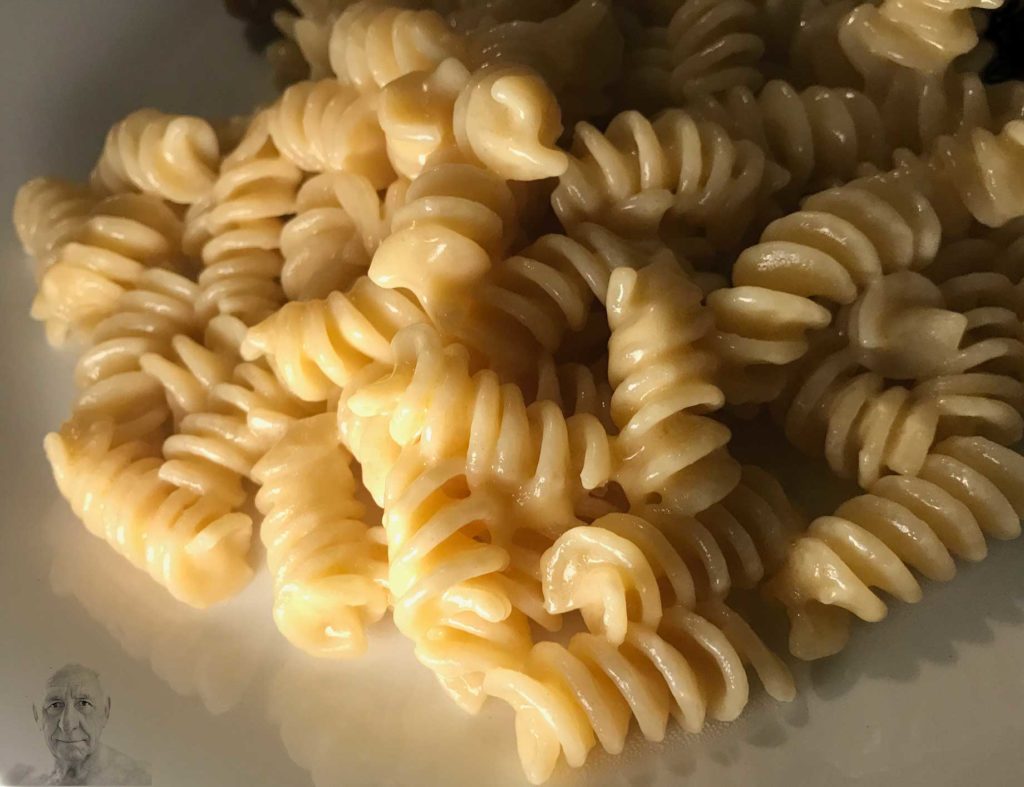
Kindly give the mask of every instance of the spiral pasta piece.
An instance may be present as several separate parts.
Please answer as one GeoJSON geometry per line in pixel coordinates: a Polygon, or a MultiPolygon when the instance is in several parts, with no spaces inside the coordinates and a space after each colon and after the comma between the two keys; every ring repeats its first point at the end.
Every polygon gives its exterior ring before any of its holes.
{"type": "Polygon", "coordinates": [[[458,457],[465,463],[465,477],[472,490],[486,489],[500,499],[510,500],[520,526],[555,535],[575,520],[574,505],[586,492],[608,482],[613,469],[610,439],[596,416],[582,412],[567,418],[553,401],[538,401],[527,406],[521,387],[512,383],[502,384],[494,371],[484,370],[471,374],[469,353],[459,344],[443,345],[437,332],[423,324],[400,331],[393,342],[394,362],[378,366],[373,379],[362,379],[362,385],[339,404],[339,421],[342,437],[359,462],[369,453],[394,454],[394,449],[366,440],[355,446],[348,435],[364,419],[388,419],[387,439],[400,448],[417,444],[428,462],[458,457]],[[464,420],[449,417],[453,410],[468,414],[464,420]]]}
{"type": "Polygon", "coordinates": [[[245,336],[245,326],[235,318],[220,314],[208,322],[200,339],[186,333],[175,334],[158,352],[146,352],[139,357],[138,364],[141,370],[162,387],[166,399],[177,426],[185,415],[201,411],[206,407],[210,391],[216,384],[229,382],[236,366],[240,360],[239,349],[245,336]]]}
{"type": "Polygon", "coordinates": [[[605,0],[578,0],[562,11],[537,22],[521,18],[478,29],[468,40],[468,62],[475,67],[519,65],[537,72],[556,94],[563,112],[571,118],[604,113],[609,107],[608,89],[619,74],[622,59],[623,41],[612,12],[611,4],[605,0]]]}
{"type": "Polygon", "coordinates": [[[197,117],[168,115],[152,109],[143,109],[132,113],[112,127],[107,136],[103,152],[90,178],[91,187],[102,194],[136,190],[181,204],[192,204],[204,198],[213,186],[220,161],[220,150],[216,131],[206,120],[197,117]]]}
{"type": "Polygon", "coordinates": [[[234,315],[247,325],[253,325],[277,309],[285,299],[279,280],[284,260],[279,249],[283,217],[294,213],[301,172],[277,150],[269,131],[269,111],[264,111],[253,119],[245,136],[233,152],[225,158],[208,204],[192,220],[190,243],[199,249],[204,267],[199,279],[202,290],[199,300],[199,311],[209,319],[216,313],[234,315]]]}
{"type": "Polygon", "coordinates": [[[274,620],[280,630],[288,640],[311,655],[332,658],[360,655],[366,650],[366,625],[380,619],[388,608],[386,582],[387,565],[385,547],[371,539],[367,526],[361,520],[365,509],[355,498],[356,483],[350,468],[351,457],[338,443],[334,414],[323,414],[295,422],[283,437],[252,469],[252,477],[260,486],[255,505],[264,515],[260,534],[267,551],[267,561],[274,579],[274,620]]]}
{"type": "MultiPolygon", "coordinates": [[[[575,635],[567,647],[548,641],[533,646],[522,669],[495,668],[485,676],[484,691],[509,703],[515,711],[520,760],[532,784],[548,779],[561,753],[570,767],[580,767],[596,742],[610,753],[621,753],[633,717],[648,740],[663,740],[670,714],[689,732],[700,732],[707,716],[722,721],[734,720],[745,707],[750,689],[744,664],[751,664],[772,696],[785,702],[794,698],[794,681],[782,661],[772,653],[741,617],[717,600],[692,607],[676,605],[662,611],[654,570],[642,547],[602,524],[628,532],[632,518],[613,514],[588,526],[567,531],[542,558],[545,600],[552,610],[587,609],[586,619],[595,630],[575,635]]],[[[675,563],[677,577],[685,573],[685,568],[675,563]]]]}
{"type": "Polygon", "coordinates": [[[989,227],[998,227],[1024,215],[1024,191],[1012,174],[1020,169],[1024,158],[1024,120],[1011,120],[997,132],[975,128],[955,136],[944,136],[937,139],[926,156],[920,158],[902,150],[898,158],[899,167],[913,179],[934,191],[933,201],[940,202],[944,208],[941,217],[950,237],[962,236],[971,218],[989,227]]]}
{"type": "Polygon", "coordinates": [[[778,69],[786,80],[800,86],[819,85],[830,87],[861,87],[863,78],[848,57],[840,43],[840,31],[843,21],[851,10],[858,5],[858,0],[767,0],[761,6],[760,30],[765,46],[765,70],[778,69]]]}
{"type": "Polygon", "coordinates": [[[728,455],[729,428],[702,414],[713,411],[725,404],[723,394],[713,381],[715,357],[694,347],[712,326],[712,315],[701,306],[702,293],[672,262],[660,261],[637,271],[623,267],[613,271],[609,282],[608,315],[612,333],[609,342],[609,379],[614,389],[610,414],[621,431],[616,438],[616,451],[623,461],[616,477],[633,505],[655,502],[683,515],[692,515],[716,503],[728,494],[739,480],[740,466],[728,455]]]}
{"type": "Polygon", "coordinates": [[[170,208],[157,198],[148,195],[120,194],[100,200],[85,220],[61,248],[54,261],[41,278],[38,292],[31,309],[32,318],[45,322],[47,338],[53,346],[65,343],[69,333],[88,336],[103,319],[113,313],[122,294],[134,284],[148,267],[174,267],[181,252],[181,222],[170,208]]]}
{"type": "Polygon", "coordinates": [[[973,9],[990,10],[1001,6],[1001,0],[884,0],[878,7],[866,3],[853,10],[844,21],[846,41],[852,41],[875,56],[921,72],[934,73],[944,71],[954,58],[973,49],[978,44],[978,35],[970,14],[973,9]]]}
{"type": "Polygon", "coordinates": [[[760,86],[762,79],[758,65],[764,50],[764,44],[758,31],[756,7],[745,0],[685,0],[674,13],[666,29],[672,69],[669,86],[671,95],[677,102],[739,86],[755,89],[760,86]]]}
{"type": "Polygon", "coordinates": [[[552,206],[566,228],[584,221],[596,221],[612,228],[636,232],[653,232],[668,214],[671,220],[706,233],[713,246],[732,245],[786,181],[785,172],[766,160],[764,152],[749,140],[733,140],[722,127],[679,110],[668,110],[652,122],[636,112],[626,111],[614,117],[604,133],[585,122],[576,126],[568,167],[552,196],[552,206]]]}
{"type": "Polygon", "coordinates": [[[78,234],[90,215],[97,200],[87,187],[65,180],[50,178],[36,178],[21,185],[15,197],[13,212],[13,223],[24,252],[37,259],[40,274],[52,263],[53,258],[62,246],[78,234]]]}
{"type": "Polygon", "coordinates": [[[331,30],[336,19],[348,4],[348,0],[294,0],[290,4],[298,13],[292,13],[286,9],[277,10],[273,16],[274,23],[283,36],[283,40],[271,45],[267,55],[284,85],[303,78],[322,79],[332,74],[328,51],[331,30]]]}
{"type": "Polygon", "coordinates": [[[253,429],[249,419],[255,416],[284,422],[309,415],[309,409],[282,389],[273,373],[254,364],[242,363],[235,368],[231,381],[214,385],[210,390],[206,407],[183,417],[176,432],[163,442],[164,462],[159,471],[161,479],[203,498],[220,500],[231,506],[240,506],[246,498],[241,479],[251,476],[252,467],[270,447],[274,434],[253,429]]]}
{"type": "Polygon", "coordinates": [[[407,190],[405,204],[394,213],[391,234],[381,242],[370,265],[369,276],[377,285],[390,289],[402,288],[412,293],[422,308],[439,325],[446,326],[463,312],[471,290],[509,246],[518,232],[515,200],[505,180],[487,170],[463,163],[444,163],[430,168],[418,177],[407,190]]]}
{"type": "Polygon", "coordinates": [[[425,458],[415,446],[405,449],[389,476],[383,523],[387,535],[389,558],[388,584],[393,598],[395,626],[416,643],[416,657],[436,674],[442,686],[463,709],[475,713],[486,698],[483,688],[485,674],[494,668],[518,668],[529,649],[532,639],[524,616],[513,607],[499,576],[509,563],[509,553],[497,543],[478,540],[475,534],[504,529],[505,508],[499,498],[472,489],[465,479],[466,459],[453,458],[435,463],[425,458]]]}
{"type": "Polygon", "coordinates": [[[329,78],[318,81],[303,81],[288,87],[269,111],[269,131],[274,144],[284,157],[303,170],[311,172],[336,171],[348,172],[365,177],[378,189],[387,186],[395,177],[385,149],[385,140],[377,115],[377,94],[362,95],[353,88],[329,78]]]}
{"type": "Polygon", "coordinates": [[[161,459],[150,444],[141,441],[113,444],[113,425],[108,421],[95,421],[87,431],[68,428],[48,435],[43,444],[60,491],[87,528],[166,588],[176,599],[196,607],[205,607],[234,595],[247,583],[253,573],[248,561],[252,526],[248,516],[236,512],[217,498],[205,497],[171,485],[160,478],[161,459]]]}
{"type": "Polygon", "coordinates": [[[791,199],[804,194],[809,189],[819,189],[852,180],[863,161],[884,167],[891,153],[882,119],[873,101],[864,94],[854,90],[838,90],[817,86],[798,91],[791,83],[773,79],[756,93],[745,87],[736,87],[718,96],[704,96],[691,101],[688,107],[691,112],[721,126],[735,139],[745,139],[754,142],[774,161],[790,172],[790,180],[783,192],[791,199]]]}
{"type": "Polygon", "coordinates": [[[830,325],[833,314],[817,301],[835,304],[851,304],[863,288],[883,274],[927,265],[935,256],[941,235],[938,217],[927,199],[906,180],[887,174],[868,177],[813,195],[804,201],[803,210],[772,222],[762,234],[760,243],[741,252],[732,269],[733,287],[712,291],[707,300],[715,316],[715,330],[709,341],[730,372],[766,372],[767,382],[744,380],[728,387],[727,396],[731,402],[771,400],[779,391],[783,381],[771,370],[797,360],[807,352],[806,332],[830,325]]]}
{"type": "Polygon", "coordinates": [[[858,362],[852,349],[844,348],[819,360],[811,358],[796,377],[800,381],[791,397],[784,397],[783,424],[787,436],[794,445],[812,456],[824,454],[829,465],[839,476],[856,479],[863,488],[869,488],[883,475],[889,472],[913,475],[920,470],[934,442],[940,415],[936,402],[913,389],[887,384],[882,375],[867,370],[858,362]]]}
{"type": "Polygon", "coordinates": [[[347,7],[339,16],[330,33],[328,48],[329,62],[339,81],[352,86],[362,93],[374,93],[396,79],[411,72],[428,70],[449,57],[464,59],[464,38],[451,30],[442,16],[433,10],[408,10],[389,3],[361,0],[347,7]]]}
{"type": "Polygon", "coordinates": [[[599,225],[586,223],[574,227],[570,235],[550,234],[541,237],[517,254],[497,262],[484,280],[478,296],[485,310],[494,314],[494,319],[511,319],[531,334],[547,352],[557,351],[568,332],[584,331],[594,302],[605,302],[610,274],[618,267],[640,268],[652,260],[668,258],[677,264],[670,251],[660,244],[632,242],[599,225]]]}
{"type": "Polygon", "coordinates": [[[933,580],[948,581],[956,573],[953,556],[977,562],[986,556],[985,537],[1004,539],[1018,537],[1024,509],[1024,457],[981,437],[953,437],[935,446],[916,477],[887,476],[873,484],[866,494],[847,501],[831,516],[818,518],[792,548],[785,564],[769,585],[769,592],[785,604],[791,620],[790,650],[801,659],[815,659],[840,651],[847,641],[852,614],[870,623],[884,618],[888,608],[870,588],[875,587],[909,604],[921,599],[921,588],[910,568],[933,580]]]}
{"type": "Polygon", "coordinates": [[[547,84],[532,70],[519,66],[493,66],[470,72],[457,60],[447,59],[430,72],[412,72],[388,84],[380,94],[378,111],[390,158],[397,171],[406,177],[417,178],[432,161],[454,161],[460,159],[482,165],[502,178],[527,181],[559,176],[567,166],[566,154],[555,147],[555,143],[562,130],[559,105],[547,84]]]}
{"type": "MultiPolygon", "coordinates": [[[[307,180],[299,190],[296,200],[296,215],[282,227],[280,244],[284,262],[281,272],[282,289],[290,300],[306,300],[325,297],[335,290],[347,290],[357,278],[365,273],[369,265],[371,249],[367,249],[365,231],[376,232],[374,228],[359,227],[342,204],[339,196],[346,196],[345,187],[333,173],[325,173],[307,180]]],[[[355,180],[354,188],[360,192],[364,186],[371,191],[376,205],[365,206],[372,212],[376,206],[378,221],[386,221],[379,211],[388,209],[366,180],[345,174],[342,178],[355,180]]]]}

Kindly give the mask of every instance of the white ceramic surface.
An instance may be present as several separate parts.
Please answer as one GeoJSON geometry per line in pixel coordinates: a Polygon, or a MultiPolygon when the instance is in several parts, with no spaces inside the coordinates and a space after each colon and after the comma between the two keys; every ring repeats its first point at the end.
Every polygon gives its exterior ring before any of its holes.
{"type": "MultiPolygon", "coordinates": [[[[17,184],[38,173],[85,177],[110,123],[140,105],[217,115],[243,110],[267,94],[268,77],[259,60],[244,50],[239,24],[223,15],[219,0],[4,0],[0,5],[0,157],[3,268],[0,280],[0,418],[3,424],[0,457],[0,775],[19,762],[45,768],[48,756],[30,709],[49,673],[70,660],[98,669],[114,702],[104,741],[152,764],[155,785],[493,785],[524,785],[515,758],[510,715],[503,707],[488,707],[479,719],[468,719],[451,707],[388,624],[379,627],[369,656],[353,664],[319,663],[287,650],[271,623],[265,575],[235,601],[203,616],[181,607],[79,526],[55,491],[40,445],[44,432],[60,423],[70,398],[71,353],[53,353],[27,315],[34,284],[7,220],[17,184]]],[[[838,658],[798,670],[800,697],[781,707],[758,693],[742,720],[693,739],[674,732],[663,746],[634,740],[620,759],[596,755],[582,772],[559,771],[552,785],[806,785],[899,787],[978,784],[999,787],[1024,783],[1024,542],[994,545],[989,559],[944,586],[932,586],[917,607],[895,609],[886,622],[856,631],[854,643],[838,658]]]]}

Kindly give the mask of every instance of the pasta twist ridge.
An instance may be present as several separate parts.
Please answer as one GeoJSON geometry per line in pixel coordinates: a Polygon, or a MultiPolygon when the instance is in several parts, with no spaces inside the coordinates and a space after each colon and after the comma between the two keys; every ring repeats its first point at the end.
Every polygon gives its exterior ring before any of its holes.
{"type": "Polygon", "coordinates": [[[176,432],[165,440],[163,446],[164,463],[159,472],[162,479],[199,497],[221,500],[232,506],[240,506],[246,498],[241,479],[251,477],[252,467],[270,447],[270,433],[251,428],[250,419],[256,417],[278,422],[309,415],[309,408],[294,399],[281,386],[272,372],[255,364],[242,363],[235,368],[231,381],[217,384],[210,388],[207,405],[202,411],[189,413],[181,419],[176,432]]]}
{"type": "Polygon", "coordinates": [[[269,112],[265,111],[254,118],[245,136],[233,152],[225,158],[209,202],[194,220],[189,243],[198,248],[204,265],[199,281],[203,289],[199,301],[200,311],[209,318],[218,313],[236,316],[248,325],[253,325],[277,309],[285,299],[279,283],[283,260],[279,249],[283,217],[294,213],[301,172],[277,150],[269,131],[269,112]]]}
{"type": "Polygon", "coordinates": [[[798,90],[788,82],[773,79],[755,93],[746,87],[737,87],[716,96],[701,96],[688,103],[689,111],[721,126],[735,139],[754,141],[773,161],[789,171],[790,180],[783,192],[790,201],[810,190],[824,188],[852,180],[863,161],[883,167],[891,155],[884,124],[876,104],[864,93],[849,89],[842,90],[816,86],[798,90]]]}
{"type": "Polygon", "coordinates": [[[767,160],[763,151],[748,140],[733,140],[722,127],[681,110],[668,110],[652,121],[631,110],[615,116],[604,133],[588,123],[577,123],[566,173],[561,177],[552,197],[552,206],[566,228],[587,220],[632,233],[653,232],[667,215],[675,222],[704,232],[714,246],[727,246],[735,242],[788,179],[781,169],[767,160]]]}
{"type": "Polygon", "coordinates": [[[527,405],[521,388],[513,383],[502,384],[495,373],[487,369],[471,374],[469,353],[460,344],[443,345],[437,332],[424,324],[401,330],[393,342],[394,364],[378,366],[374,379],[364,379],[361,386],[338,405],[340,433],[358,460],[372,451],[395,451],[372,443],[359,447],[348,443],[348,433],[364,419],[388,419],[388,441],[401,448],[416,444],[429,461],[440,461],[455,456],[464,460],[466,480],[472,490],[486,489],[497,497],[512,500],[520,526],[555,535],[575,520],[574,505],[586,492],[608,482],[613,471],[611,441],[597,417],[583,412],[567,418],[553,401],[540,401],[527,405]],[[453,410],[467,414],[464,420],[449,417],[453,410]]]}
{"type": "Polygon", "coordinates": [[[252,467],[252,477],[260,486],[255,505],[265,515],[259,532],[267,551],[267,561],[274,579],[274,619],[280,631],[296,646],[313,655],[332,658],[360,655],[366,648],[365,626],[380,619],[388,608],[386,548],[374,540],[362,519],[365,508],[355,499],[356,483],[350,467],[351,457],[338,443],[334,414],[323,414],[293,423],[284,437],[252,467]]]}
{"type": "Polygon", "coordinates": [[[91,213],[98,198],[84,185],[53,178],[35,178],[22,185],[15,196],[13,212],[13,223],[24,252],[37,259],[40,274],[47,268],[61,247],[79,232],[91,213]]]}
{"type": "Polygon", "coordinates": [[[609,109],[608,88],[618,78],[622,60],[623,40],[608,0],[577,0],[564,10],[539,21],[529,21],[522,17],[477,30],[469,39],[468,61],[476,68],[514,65],[526,67],[538,73],[558,97],[558,103],[566,114],[571,118],[604,113],[609,109]]]}
{"type": "Polygon", "coordinates": [[[534,644],[522,669],[497,668],[487,673],[483,691],[507,701],[515,711],[520,758],[530,781],[539,784],[550,775],[561,753],[571,767],[580,767],[596,742],[610,753],[621,753],[633,717],[648,740],[663,741],[670,714],[689,732],[700,732],[707,716],[724,722],[736,719],[746,704],[750,689],[745,667],[749,662],[774,698],[788,702],[795,693],[790,672],[740,616],[717,600],[690,607],[678,603],[662,611],[653,567],[643,549],[618,531],[630,533],[633,517],[612,514],[588,526],[568,530],[542,558],[545,597],[550,609],[569,610],[581,605],[591,610],[586,618],[596,629],[573,636],[567,647],[550,641],[534,644]]]}
{"type": "Polygon", "coordinates": [[[485,279],[478,296],[485,312],[493,313],[495,319],[510,319],[532,335],[538,344],[549,352],[556,352],[568,332],[579,332],[585,328],[595,302],[604,303],[611,273],[618,267],[640,268],[652,259],[673,258],[671,252],[662,245],[631,241],[597,224],[584,223],[574,227],[569,235],[557,234],[544,235],[514,256],[508,257],[495,264],[485,279]]]}
{"type": "Polygon", "coordinates": [[[115,310],[119,299],[126,289],[130,289],[148,267],[174,267],[181,252],[181,222],[170,208],[160,200],[149,195],[119,194],[100,200],[85,220],[60,249],[53,263],[42,276],[31,310],[32,317],[45,323],[47,338],[54,347],[63,344],[70,333],[88,336],[95,326],[115,310]]]}
{"type": "Polygon", "coordinates": [[[847,48],[855,46],[867,50],[875,56],[918,71],[932,73],[943,72],[953,59],[973,49],[978,44],[978,35],[971,16],[972,9],[992,10],[999,7],[1003,0],[885,0],[878,6],[863,4],[853,10],[844,21],[843,42],[847,48]]]}
{"type": "Polygon", "coordinates": [[[204,198],[213,186],[221,156],[218,138],[215,130],[205,119],[191,116],[168,115],[153,109],[143,109],[132,113],[112,127],[107,136],[103,152],[90,177],[90,183],[98,193],[105,194],[136,190],[180,204],[192,204],[204,198]]]}
{"type": "Polygon", "coordinates": [[[449,28],[444,17],[432,10],[407,10],[390,3],[362,0],[351,5],[340,14],[330,33],[328,48],[329,62],[339,81],[353,86],[362,93],[374,93],[396,79],[411,72],[428,70],[449,57],[464,60],[465,42],[463,37],[449,28]]]}
{"type": "Polygon", "coordinates": [[[467,164],[445,163],[427,169],[408,188],[405,204],[395,211],[391,224],[391,233],[381,241],[370,267],[370,276],[379,286],[390,289],[403,288],[412,293],[426,312],[439,324],[459,318],[451,312],[462,310],[469,291],[511,244],[519,229],[515,199],[504,179],[484,169],[467,164]]]}
{"type": "Polygon", "coordinates": [[[264,358],[277,375],[285,389],[300,399],[313,402],[327,400],[333,392],[345,387],[357,372],[374,361],[388,363],[392,361],[391,343],[397,333],[405,326],[429,322],[428,318],[414,298],[401,291],[379,287],[366,277],[359,277],[346,292],[333,292],[325,299],[288,303],[249,330],[240,350],[247,360],[264,358]]]}
{"type": "Polygon", "coordinates": [[[739,481],[740,467],[728,454],[729,428],[705,415],[724,405],[723,392],[714,384],[715,358],[695,346],[712,327],[712,315],[701,305],[702,293],[674,263],[663,260],[639,270],[619,268],[611,273],[608,296],[608,317],[612,332],[609,342],[609,379],[614,389],[611,404],[612,419],[621,430],[615,441],[617,454],[623,459],[616,477],[633,505],[654,501],[686,516],[702,511],[725,497],[739,481]]]}
{"type": "Polygon", "coordinates": [[[86,527],[167,589],[176,599],[196,607],[205,607],[236,594],[250,579],[252,572],[248,559],[252,526],[248,516],[233,511],[219,499],[199,496],[161,480],[159,473],[161,461],[149,444],[135,441],[114,445],[113,424],[97,421],[88,430],[67,429],[47,435],[44,447],[59,489],[86,527]]]}
{"type": "Polygon", "coordinates": [[[907,180],[888,173],[860,179],[816,194],[804,201],[802,210],[770,223],[761,236],[760,243],[741,252],[732,268],[733,287],[712,291],[707,300],[715,316],[716,329],[710,341],[725,366],[748,372],[752,366],[769,372],[769,380],[763,387],[740,385],[726,391],[730,401],[770,400],[777,394],[783,380],[770,377],[770,368],[792,363],[808,351],[807,332],[829,326],[833,314],[818,301],[839,305],[852,303],[865,286],[886,273],[924,267],[934,258],[942,234],[938,218],[929,200],[907,180]]]}
{"type": "Polygon", "coordinates": [[[436,674],[442,686],[463,709],[476,713],[486,698],[483,689],[484,675],[493,668],[518,668],[532,642],[525,617],[513,607],[499,575],[509,564],[509,553],[497,543],[480,540],[479,536],[507,529],[507,508],[496,496],[472,490],[465,480],[466,460],[455,457],[436,463],[429,460],[414,446],[404,450],[388,477],[383,523],[387,536],[389,559],[388,582],[393,599],[395,625],[416,643],[416,657],[436,674]]]}
{"type": "Polygon", "coordinates": [[[921,599],[921,588],[910,568],[933,580],[948,581],[955,573],[954,556],[975,562],[986,557],[985,537],[1014,538],[1020,534],[1020,520],[1024,513],[1024,459],[1014,451],[980,437],[954,437],[937,444],[916,476],[885,476],[870,487],[867,494],[847,500],[833,515],[815,519],[805,536],[793,544],[785,564],[768,586],[768,592],[785,604],[791,620],[790,650],[803,660],[819,658],[840,651],[847,641],[852,614],[870,623],[884,618],[887,605],[871,590],[872,586],[910,604],[921,599]]]}
{"type": "Polygon", "coordinates": [[[387,186],[395,178],[385,147],[385,139],[377,115],[378,94],[364,95],[332,78],[318,81],[303,81],[288,87],[269,111],[269,131],[275,145],[284,157],[301,169],[310,172],[343,171],[364,176],[378,189],[387,186]]]}

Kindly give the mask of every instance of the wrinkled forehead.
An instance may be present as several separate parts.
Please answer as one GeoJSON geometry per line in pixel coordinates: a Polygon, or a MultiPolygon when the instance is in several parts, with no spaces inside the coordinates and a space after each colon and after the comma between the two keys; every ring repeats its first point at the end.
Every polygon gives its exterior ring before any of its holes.
{"type": "Polygon", "coordinates": [[[47,682],[45,689],[45,698],[62,698],[66,697],[85,698],[95,702],[103,697],[103,690],[97,675],[90,670],[84,669],[67,668],[54,673],[47,682]]]}

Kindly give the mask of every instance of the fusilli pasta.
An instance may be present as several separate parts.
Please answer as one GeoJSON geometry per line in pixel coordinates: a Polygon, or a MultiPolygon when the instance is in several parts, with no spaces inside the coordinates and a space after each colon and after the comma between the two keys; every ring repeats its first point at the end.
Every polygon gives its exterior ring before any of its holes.
{"type": "Polygon", "coordinates": [[[103,152],[90,178],[91,186],[101,194],[136,190],[178,203],[189,204],[197,202],[207,195],[213,185],[220,160],[219,142],[215,130],[207,121],[197,117],[168,115],[151,109],[145,109],[134,112],[112,127],[107,137],[103,152]]]}
{"type": "Polygon", "coordinates": [[[886,605],[869,589],[874,586],[910,604],[921,599],[921,589],[910,568],[933,580],[948,581],[955,573],[954,556],[977,562],[986,556],[985,537],[1013,538],[1020,534],[1020,520],[1024,515],[1024,457],[980,437],[955,437],[941,442],[929,455],[917,476],[888,476],[875,482],[865,495],[851,499],[837,509],[835,515],[817,518],[791,549],[787,561],[768,587],[787,607],[791,620],[790,649],[799,658],[812,659],[836,653],[847,643],[851,614],[869,622],[885,617],[886,605]]]}
{"type": "Polygon", "coordinates": [[[350,468],[351,457],[338,443],[334,414],[324,414],[295,422],[281,441],[258,461],[252,470],[252,477],[260,486],[255,505],[264,515],[260,536],[267,550],[267,560],[275,583],[274,619],[282,633],[295,645],[315,656],[342,657],[362,654],[366,646],[365,626],[380,619],[388,608],[386,549],[372,539],[362,519],[364,508],[355,498],[356,483],[350,468]]]}

